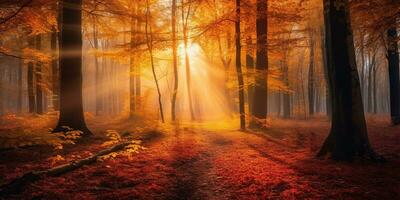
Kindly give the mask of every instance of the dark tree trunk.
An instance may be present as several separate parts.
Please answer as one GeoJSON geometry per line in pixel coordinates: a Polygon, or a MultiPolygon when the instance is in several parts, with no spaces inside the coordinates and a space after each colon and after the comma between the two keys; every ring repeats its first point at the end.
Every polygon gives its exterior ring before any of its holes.
{"type": "Polygon", "coordinates": [[[52,71],[52,95],[53,109],[55,110],[59,110],[59,71],[58,60],[56,50],[57,52],[57,46],[58,34],[55,28],[56,27],[54,27],[51,34],[51,41],[52,59],[51,63],[52,71]]]}
{"type": "MultiPolygon", "coordinates": [[[[17,71],[17,111],[19,114],[23,112],[23,94],[24,90],[23,85],[23,77],[24,67],[24,63],[22,59],[18,59],[17,64],[18,62],[17,71]]],[[[18,45],[22,50],[21,38],[20,39],[18,43],[18,45]]],[[[22,52],[19,53],[22,55],[22,52]]]]}
{"type": "Polygon", "coordinates": [[[172,24],[171,22],[172,28],[172,43],[173,61],[174,81],[174,85],[172,97],[171,106],[171,117],[172,121],[176,121],[176,103],[178,88],[178,80],[179,82],[178,75],[178,53],[177,38],[176,34],[177,8],[177,0],[172,0],[172,24]]]}
{"type": "Polygon", "coordinates": [[[329,81],[332,93],[332,102],[333,110],[331,131],[328,137],[325,141],[318,155],[321,156],[331,153],[334,160],[353,160],[355,156],[367,156],[374,159],[377,157],[369,143],[362,101],[360,86],[355,57],[353,38],[350,21],[349,4],[348,0],[339,2],[332,0],[324,0],[324,9],[326,32],[326,44],[327,52],[329,81]]]}
{"type": "Polygon", "coordinates": [[[314,42],[314,37],[313,33],[310,33],[310,55],[308,79],[308,91],[309,109],[309,114],[311,117],[314,113],[315,101],[315,96],[314,77],[314,66],[314,46],[315,40],[314,42]]]}
{"type": "Polygon", "coordinates": [[[241,130],[245,130],[246,126],[245,119],[245,109],[244,100],[245,102],[244,93],[244,82],[243,75],[241,67],[241,52],[240,31],[240,4],[240,0],[236,0],[236,20],[235,24],[236,50],[236,67],[238,82],[239,90],[238,88],[239,102],[240,123],[241,130]]]}
{"type": "MultiPolygon", "coordinates": [[[[36,111],[36,98],[34,88],[35,71],[33,62],[29,60],[28,65],[27,75],[28,93],[28,105],[29,113],[35,113],[36,111]]],[[[28,46],[31,48],[35,47],[34,46],[34,39],[33,37],[29,37],[28,40],[28,46]]]]}
{"type": "Polygon", "coordinates": [[[267,115],[267,97],[268,93],[267,88],[268,64],[267,45],[267,32],[268,25],[267,16],[267,12],[268,0],[257,0],[257,13],[256,26],[257,42],[256,69],[257,75],[255,78],[254,95],[253,102],[253,106],[251,114],[251,126],[256,127],[261,125],[265,122],[267,115]]]}
{"type": "Polygon", "coordinates": [[[91,134],[90,130],[87,127],[84,118],[82,96],[82,11],[82,0],[64,0],[63,5],[69,5],[67,6],[63,6],[61,22],[60,55],[60,100],[60,115],[57,127],[53,130],[56,132],[67,131],[65,127],[68,127],[74,130],[81,130],[85,136],[91,134]]]}
{"type": "MultiPolygon", "coordinates": [[[[290,96],[290,95],[287,90],[282,94],[282,98],[283,110],[282,116],[285,120],[286,119],[290,118],[291,114],[290,96]]],[[[285,55],[285,57],[283,61],[282,62],[282,67],[283,81],[285,84],[285,85],[289,86],[288,68],[286,60],[286,56],[288,55],[285,55]]]]}
{"type": "MultiPolygon", "coordinates": [[[[36,73],[35,71],[36,77],[36,113],[39,114],[43,114],[44,110],[43,105],[43,89],[42,70],[42,65],[41,63],[37,63],[36,66],[36,73]]],[[[39,52],[40,51],[42,47],[41,46],[42,37],[40,34],[36,36],[36,48],[39,52]]]]}
{"type": "Polygon", "coordinates": [[[390,105],[391,121],[393,125],[397,125],[400,124],[400,92],[399,69],[399,58],[397,38],[397,31],[395,27],[393,27],[387,31],[388,39],[389,42],[387,56],[389,72],[390,94],[390,105]]]}
{"type": "Polygon", "coordinates": [[[246,44],[247,42],[246,59],[247,77],[249,83],[248,84],[248,93],[247,95],[248,99],[247,99],[249,110],[250,111],[252,110],[254,91],[254,85],[252,84],[254,80],[254,61],[253,48],[251,47],[252,43],[252,39],[250,35],[247,39],[246,44]]]}

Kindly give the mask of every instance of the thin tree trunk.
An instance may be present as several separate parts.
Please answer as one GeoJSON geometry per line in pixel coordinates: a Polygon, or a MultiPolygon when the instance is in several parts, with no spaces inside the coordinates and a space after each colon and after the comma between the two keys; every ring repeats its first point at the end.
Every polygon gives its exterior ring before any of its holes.
{"type": "Polygon", "coordinates": [[[255,82],[253,103],[253,107],[251,115],[251,126],[253,127],[262,126],[263,123],[265,123],[267,117],[268,93],[267,87],[268,65],[267,43],[268,23],[267,10],[268,4],[268,0],[257,0],[257,15],[256,24],[257,44],[256,67],[256,71],[257,75],[255,78],[255,82]]]}
{"type": "Polygon", "coordinates": [[[102,98],[104,90],[103,92],[102,88],[101,71],[99,63],[98,53],[99,47],[98,35],[96,23],[97,23],[95,18],[93,24],[93,41],[95,53],[94,55],[95,75],[95,115],[98,116],[102,113],[103,109],[102,111],[103,98],[102,98]]]}
{"type": "Polygon", "coordinates": [[[145,30],[146,34],[146,40],[147,46],[149,51],[151,64],[153,77],[155,82],[158,95],[158,99],[160,114],[162,122],[163,123],[165,122],[163,108],[162,101],[162,97],[161,93],[157,76],[155,70],[154,62],[153,49],[153,41],[152,30],[152,26],[149,21],[149,20],[151,17],[151,13],[149,4],[149,0],[146,0],[146,8],[147,6],[146,13],[146,25],[145,30]]]}
{"type": "Polygon", "coordinates": [[[240,31],[240,4],[240,0],[236,0],[236,18],[235,27],[236,47],[236,68],[238,80],[238,84],[239,90],[238,88],[239,98],[239,104],[240,122],[240,126],[242,130],[246,130],[245,117],[245,111],[244,100],[245,102],[244,95],[244,84],[243,75],[241,67],[241,52],[240,31]]]}
{"type": "Polygon", "coordinates": [[[61,27],[60,50],[60,104],[60,116],[58,124],[54,130],[56,132],[67,131],[65,127],[68,127],[74,130],[81,130],[85,136],[91,134],[90,130],[87,127],[85,122],[83,110],[82,85],[82,15],[82,0],[64,0],[63,4],[69,6],[63,6],[62,12],[61,27]]]}
{"type": "Polygon", "coordinates": [[[317,156],[323,156],[331,152],[333,160],[353,160],[355,156],[367,156],[373,159],[378,159],[369,143],[363,106],[359,79],[357,69],[353,39],[350,21],[349,5],[349,1],[345,0],[339,3],[333,0],[324,0],[324,11],[326,31],[326,45],[327,51],[329,83],[332,89],[333,110],[331,131],[317,156]]]}
{"type": "MultiPolygon", "coordinates": [[[[36,66],[36,73],[35,71],[36,77],[36,113],[39,114],[43,114],[43,89],[42,70],[42,65],[41,63],[37,63],[36,66]]],[[[42,37],[40,34],[35,37],[36,41],[36,48],[39,52],[40,51],[42,47],[41,46],[42,37]]]]}
{"type": "MultiPolygon", "coordinates": [[[[20,115],[23,111],[23,90],[24,92],[23,85],[23,77],[24,67],[24,63],[22,59],[18,59],[17,64],[18,65],[17,68],[17,111],[20,115]]],[[[22,49],[21,38],[19,38],[18,46],[22,49]]],[[[22,52],[19,53],[22,55],[22,52]]],[[[1,87],[0,89],[1,91],[1,87]]]]}
{"type": "Polygon", "coordinates": [[[171,106],[171,117],[172,121],[176,121],[176,102],[178,90],[178,80],[179,82],[178,75],[178,51],[177,40],[176,31],[177,5],[177,0],[172,0],[172,11],[171,13],[172,17],[172,21],[171,26],[172,24],[172,45],[173,61],[174,81],[174,85],[172,97],[171,106]]]}
{"type": "Polygon", "coordinates": [[[191,5],[189,1],[189,7],[187,11],[187,15],[185,17],[185,10],[184,6],[185,2],[184,0],[181,1],[182,7],[182,12],[181,12],[183,28],[183,38],[185,54],[185,62],[186,80],[188,97],[189,107],[190,112],[191,120],[195,120],[195,118],[193,110],[192,93],[191,82],[190,61],[188,50],[188,39],[189,35],[188,30],[188,19],[190,15],[191,9],[191,5]]]}
{"type": "Polygon", "coordinates": [[[314,113],[315,96],[314,77],[314,54],[314,46],[315,40],[314,42],[314,37],[313,33],[310,33],[310,59],[309,64],[308,83],[308,91],[309,113],[311,117],[314,113]]]}
{"type": "MultiPolygon", "coordinates": [[[[36,98],[34,89],[34,85],[35,73],[34,74],[35,69],[34,65],[32,61],[29,61],[28,64],[27,76],[28,92],[28,103],[29,113],[35,113],[36,111],[36,98]]],[[[34,46],[34,39],[33,37],[29,37],[28,40],[28,44],[29,48],[33,48],[34,46]]]]}
{"type": "Polygon", "coordinates": [[[252,84],[254,80],[254,61],[253,48],[251,48],[252,43],[252,39],[251,36],[249,36],[246,41],[246,47],[247,45],[246,54],[246,66],[247,70],[248,88],[248,92],[247,97],[248,95],[247,103],[248,101],[249,113],[252,109],[254,92],[254,85],[252,84]]]}
{"type": "Polygon", "coordinates": [[[57,35],[58,35],[57,31],[55,27],[54,26],[51,35],[51,41],[52,59],[51,63],[52,71],[52,97],[53,109],[55,110],[59,110],[59,71],[58,60],[56,50],[57,52],[57,42],[58,38],[57,35]]]}
{"type": "Polygon", "coordinates": [[[136,70],[135,63],[136,65],[135,58],[136,54],[133,52],[135,52],[136,44],[136,27],[137,19],[136,21],[137,8],[135,3],[133,10],[133,14],[130,21],[131,25],[131,32],[130,51],[131,49],[130,56],[130,117],[133,117],[136,112],[135,91],[135,84],[136,70]]]}
{"type": "MultiPolygon", "coordinates": [[[[135,76],[135,92],[136,100],[135,98],[136,105],[136,109],[139,110],[141,109],[141,103],[142,105],[141,98],[141,67],[138,63],[135,67],[136,71],[135,76]]],[[[136,36],[137,34],[136,40],[139,40],[139,31],[141,30],[142,24],[140,21],[141,20],[137,20],[136,26],[137,24],[136,33],[137,31],[136,36]]],[[[136,11],[139,12],[139,11],[140,10],[136,11]]]]}
{"type": "MultiPolygon", "coordinates": [[[[283,95],[282,100],[283,98],[283,115],[282,115],[284,119],[286,119],[290,118],[291,114],[290,96],[291,95],[287,92],[289,91],[285,91],[282,95],[283,95]]],[[[283,80],[286,85],[289,86],[288,68],[286,60],[286,54],[283,62],[282,65],[283,80]]]]}

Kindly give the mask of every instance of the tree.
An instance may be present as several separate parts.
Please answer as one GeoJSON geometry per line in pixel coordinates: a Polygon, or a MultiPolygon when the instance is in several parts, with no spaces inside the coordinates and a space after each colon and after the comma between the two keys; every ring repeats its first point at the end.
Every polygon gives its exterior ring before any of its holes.
{"type": "Polygon", "coordinates": [[[393,125],[397,125],[400,124],[400,92],[399,69],[399,58],[397,38],[397,32],[396,27],[393,27],[388,30],[387,31],[388,43],[387,56],[389,72],[390,92],[390,107],[391,121],[393,125]]]}
{"type": "Polygon", "coordinates": [[[51,37],[51,41],[52,59],[51,63],[52,69],[52,93],[53,109],[55,110],[59,110],[59,68],[58,64],[56,50],[57,52],[57,45],[58,35],[57,31],[55,27],[52,28],[51,37]]]}
{"type": "Polygon", "coordinates": [[[59,120],[54,132],[60,132],[67,131],[66,127],[76,130],[82,131],[84,136],[91,134],[90,130],[87,127],[84,118],[82,96],[82,10],[82,0],[62,0],[62,16],[60,20],[60,27],[61,31],[60,38],[60,52],[59,56],[60,72],[60,113],[59,120]]]}
{"type": "Polygon", "coordinates": [[[135,63],[135,57],[136,55],[134,54],[136,46],[137,35],[136,31],[137,21],[136,17],[137,13],[137,8],[136,1],[134,1],[133,4],[132,12],[130,20],[131,29],[130,32],[131,32],[130,39],[131,37],[130,46],[130,51],[131,49],[130,56],[130,90],[129,88],[130,94],[130,117],[133,117],[136,111],[135,85],[136,71],[136,67],[137,63],[135,63]]]}
{"type": "MultiPolygon", "coordinates": [[[[28,63],[27,77],[28,93],[28,103],[29,113],[34,113],[36,110],[36,101],[34,87],[34,74],[35,76],[34,69],[34,65],[33,61],[30,60],[28,63]]],[[[34,45],[34,39],[31,35],[28,39],[28,45],[31,49],[34,45]]]]}
{"type": "Polygon", "coordinates": [[[158,100],[160,113],[161,119],[163,123],[165,122],[164,115],[163,107],[162,102],[162,97],[159,85],[158,79],[156,73],[154,64],[153,47],[153,39],[152,26],[149,21],[149,20],[151,17],[151,13],[149,4],[149,0],[146,0],[146,24],[145,28],[146,42],[150,56],[150,59],[153,77],[155,82],[158,95],[158,100]]]}
{"type": "Polygon", "coordinates": [[[246,127],[245,120],[244,91],[244,84],[243,75],[241,67],[241,50],[240,23],[240,0],[236,0],[236,14],[235,29],[236,59],[236,69],[238,81],[239,104],[240,122],[240,126],[243,131],[246,127]]]}
{"type": "Polygon", "coordinates": [[[172,9],[171,14],[172,18],[171,22],[172,30],[172,49],[173,63],[174,83],[171,105],[171,117],[172,121],[176,121],[176,104],[178,88],[178,80],[179,82],[178,75],[178,55],[177,53],[178,51],[176,31],[177,13],[177,0],[172,0],[172,9]]]}
{"type": "Polygon", "coordinates": [[[310,55],[309,60],[310,58],[309,64],[308,83],[308,90],[309,114],[312,115],[314,114],[315,98],[315,91],[316,91],[314,86],[315,78],[315,69],[314,63],[315,63],[314,59],[315,55],[314,54],[315,40],[313,30],[311,29],[309,34],[310,36],[310,55]]]}
{"type": "MultiPolygon", "coordinates": [[[[36,78],[36,113],[39,114],[43,114],[44,110],[43,105],[43,84],[42,69],[42,65],[39,61],[36,65],[36,72],[35,70],[36,78]]],[[[40,34],[35,37],[36,41],[36,48],[39,52],[41,49],[42,38],[41,34],[40,34]]]]}
{"type": "Polygon", "coordinates": [[[268,24],[267,11],[268,1],[264,0],[257,0],[257,9],[256,30],[257,38],[256,69],[257,75],[255,78],[254,94],[253,101],[253,106],[251,114],[251,126],[256,127],[265,121],[267,116],[267,74],[268,66],[267,43],[268,24]]]}
{"type": "Polygon", "coordinates": [[[191,82],[190,61],[188,50],[189,31],[188,28],[189,18],[191,14],[192,7],[192,3],[188,1],[187,9],[185,9],[185,0],[181,0],[182,9],[181,13],[183,38],[184,46],[185,58],[185,62],[186,80],[188,97],[189,107],[190,112],[191,120],[195,120],[195,118],[193,110],[192,93],[191,82]]]}
{"type": "Polygon", "coordinates": [[[247,45],[246,53],[246,65],[247,71],[248,87],[247,102],[248,100],[249,111],[253,110],[252,109],[252,107],[254,92],[254,85],[251,83],[255,80],[253,80],[254,71],[254,67],[253,48],[251,47],[252,43],[252,39],[251,36],[248,36],[247,40],[246,38],[246,47],[247,45]]]}
{"type": "Polygon", "coordinates": [[[326,33],[326,48],[327,50],[329,85],[332,97],[332,120],[330,133],[319,152],[317,156],[323,156],[328,153],[332,153],[332,158],[336,160],[352,160],[357,156],[367,156],[374,159],[378,158],[374,152],[369,142],[364,114],[364,110],[362,102],[360,83],[357,70],[353,40],[353,36],[350,21],[349,4],[348,0],[339,1],[335,0],[324,0],[324,13],[326,33]]]}

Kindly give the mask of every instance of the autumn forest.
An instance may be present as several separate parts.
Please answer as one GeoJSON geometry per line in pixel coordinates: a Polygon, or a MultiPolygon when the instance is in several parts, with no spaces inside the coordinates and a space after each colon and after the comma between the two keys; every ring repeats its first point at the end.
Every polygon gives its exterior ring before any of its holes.
{"type": "Polygon", "coordinates": [[[400,199],[400,79],[399,62],[400,24],[400,0],[0,0],[0,199],[282,199],[400,199]]]}

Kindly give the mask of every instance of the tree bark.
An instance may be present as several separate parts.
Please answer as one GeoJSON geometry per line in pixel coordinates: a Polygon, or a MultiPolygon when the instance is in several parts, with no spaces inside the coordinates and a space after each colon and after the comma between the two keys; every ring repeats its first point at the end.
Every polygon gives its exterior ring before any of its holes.
{"type": "Polygon", "coordinates": [[[159,109],[162,122],[163,123],[165,122],[164,115],[162,100],[162,95],[160,89],[158,80],[157,75],[155,69],[154,63],[153,48],[153,38],[152,27],[149,21],[149,18],[151,18],[151,13],[149,4],[149,0],[146,0],[146,25],[145,30],[146,38],[146,42],[150,56],[150,58],[152,70],[153,77],[155,82],[158,95],[158,97],[159,109]]]}
{"type": "Polygon", "coordinates": [[[352,160],[357,156],[363,157],[367,156],[372,159],[380,159],[374,152],[369,142],[367,131],[361,94],[360,84],[355,57],[355,53],[353,41],[353,36],[350,23],[349,0],[340,1],[330,0],[324,0],[324,12],[326,32],[326,43],[328,64],[328,75],[332,90],[332,101],[333,111],[331,127],[331,131],[318,154],[319,157],[331,153],[333,159],[338,160],[352,160]]]}
{"type": "MultiPolygon", "coordinates": [[[[290,96],[290,94],[286,91],[282,94],[283,108],[282,107],[283,111],[282,117],[285,119],[286,119],[290,118],[291,114],[290,96]]],[[[286,60],[286,54],[283,63],[282,61],[282,66],[283,80],[286,85],[289,86],[288,68],[286,60]]]]}
{"type": "Polygon", "coordinates": [[[247,87],[248,91],[247,97],[248,97],[247,101],[248,103],[249,111],[251,111],[253,106],[254,87],[254,85],[252,84],[254,80],[254,61],[253,48],[251,47],[252,43],[252,39],[250,35],[246,40],[246,47],[247,45],[246,54],[246,66],[247,70],[248,88],[247,87]]]}
{"type": "MultiPolygon", "coordinates": [[[[141,109],[141,103],[142,105],[141,96],[141,67],[139,64],[134,67],[136,67],[135,80],[135,93],[136,109],[140,111],[141,109]]],[[[142,24],[140,20],[138,18],[136,25],[137,25],[136,28],[137,32],[136,35],[137,35],[136,39],[137,41],[140,40],[139,33],[140,35],[139,31],[141,30],[142,24]]],[[[136,11],[139,12],[139,11],[140,10],[136,11]]]]}
{"type": "Polygon", "coordinates": [[[176,104],[178,89],[178,80],[179,82],[178,73],[178,53],[177,38],[176,33],[177,9],[177,0],[172,0],[172,13],[171,11],[172,19],[172,23],[171,21],[172,29],[172,47],[173,65],[174,81],[174,85],[172,97],[171,106],[171,117],[172,121],[176,121],[176,104]]]}
{"type": "Polygon", "coordinates": [[[236,0],[236,20],[235,24],[236,52],[236,67],[238,82],[239,107],[240,119],[240,126],[241,130],[245,130],[246,129],[245,118],[245,111],[244,100],[245,102],[244,95],[244,84],[243,75],[241,67],[241,54],[240,23],[240,5],[240,0],[236,0]]]}
{"type": "Polygon", "coordinates": [[[191,4],[189,1],[189,7],[185,17],[185,6],[184,8],[185,1],[183,0],[181,1],[182,7],[182,12],[181,12],[183,27],[183,38],[185,54],[185,64],[186,80],[188,97],[189,107],[191,119],[192,121],[196,119],[195,118],[193,108],[192,96],[191,79],[190,60],[188,50],[188,39],[189,35],[188,28],[188,19],[190,15],[191,9],[191,4]]]}
{"type": "Polygon", "coordinates": [[[57,31],[55,27],[54,26],[51,35],[51,41],[52,59],[51,63],[52,73],[52,97],[53,109],[58,111],[59,109],[59,68],[57,58],[57,52],[56,54],[57,48],[57,42],[58,38],[57,35],[58,35],[57,31]]]}
{"type": "Polygon", "coordinates": [[[84,118],[82,96],[82,0],[64,0],[62,5],[67,5],[62,8],[61,30],[60,49],[60,107],[60,115],[58,124],[54,130],[56,132],[66,131],[66,127],[76,130],[82,131],[84,136],[91,134],[90,130],[87,127],[84,118]]]}
{"type": "MultiPolygon", "coordinates": [[[[36,111],[36,98],[34,89],[34,85],[35,73],[34,74],[35,69],[34,65],[32,61],[29,61],[28,64],[27,76],[28,92],[28,105],[29,113],[35,113],[36,111]]],[[[29,48],[33,48],[34,46],[34,39],[33,37],[29,37],[28,40],[28,44],[29,48]]]]}
{"type": "Polygon", "coordinates": [[[390,105],[391,121],[393,125],[397,125],[400,124],[400,92],[399,69],[399,61],[398,44],[396,39],[398,36],[397,31],[395,26],[387,31],[388,41],[389,45],[388,46],[387,54],[388,66],[389,75],[390,93],[390,105]]]}
{"type": "Polygon", "coordinates": [[[267,13],[268,1],[266,0],[257,0],[257,15],[256,24],[257,44],[256,67],[256,71],[257,75],[255,78],[254,95],[253,102],[253,106],[251,114],[251,127],[258,127],[265,123],[267,115],[267,105],[268,97],[267,99],[268,92],[267,87],[268,65],[267,43],[268,23],[267,13]]]}
{"type": "Polygon", "coordinates": [[[130,51],[131,49],[130,56],[130,74],[129,72],[130,77],[129,82],[130,80],[130,89],[129,87],[130,95],[130,117],[134,117],[134,116],[136,112],[136,104],[135,99],[136,101],[135,90],[135,83],[136,72],[135,59],[136,53],[135,55],[136,41],[137,36],[136,31],[136,25],[137,21],[136,18],[137,10],[136,5],[133,5],[133,11],[130,22],[131,24],[131,30],[130,51]]]}
{"type": "Polygon", "coordinates": [[[101,78],[102,76],[100,67],[99,62],[98,52],[99,48],[99,44],[97,28],[96,23],[96,18],[94,18],[93,25],[93,43],[95,52],[94,56],[95,74],[95,115],[98,116],[103,112],[103,100],[102,96],[103,96],[102,86],[102,82],[101,78]]]}
{"type": "Polygon", "coordinates": [[[314,74],[314,67],[315,69],[314,62],[314,46],[315,41],[313,33],[310,33],[310,55],[308,79],[308,98],[309,106],[308,104],[309,110],[309,114],[311,117],[314,113],[315,103],[315,90],[314,83],[315,79],[314,74]]]}
{"type": "MultiPolygon", "coordinates": [[[[43,89],[42,70],[42,65],[41,63],[37,63],[36,66],[36,72],[35,70],[36,78],[36,113],[39,114],[43,114],[44,110],[43,105],[43,89]]],[[[36,48],[39,52],[43,46],[41,45],[42,39],[40,34],[35,37],[36,41],[36,48]]]]}

